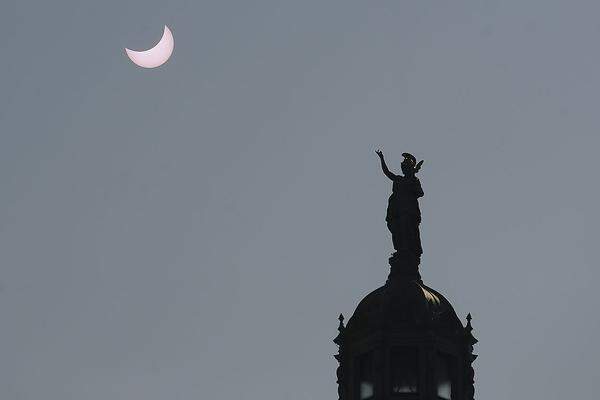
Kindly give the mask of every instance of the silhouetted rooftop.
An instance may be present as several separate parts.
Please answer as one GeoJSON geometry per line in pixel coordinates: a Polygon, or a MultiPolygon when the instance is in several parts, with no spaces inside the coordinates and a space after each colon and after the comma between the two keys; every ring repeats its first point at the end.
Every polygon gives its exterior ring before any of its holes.
{"type": "Polygon", "coordinates": [[[362,336],[384,328],[388,331],[397,328],[403,332],[415,328],[431,329],[441,334],[453,334],[461,331],[463,327],[449,301],[440,293],[424,284],[419,280],[401,280],[399,281],[392,281],[368,294],[359,304],[347,324],[345,334],[353,336],[358,335],[362,336]]]}

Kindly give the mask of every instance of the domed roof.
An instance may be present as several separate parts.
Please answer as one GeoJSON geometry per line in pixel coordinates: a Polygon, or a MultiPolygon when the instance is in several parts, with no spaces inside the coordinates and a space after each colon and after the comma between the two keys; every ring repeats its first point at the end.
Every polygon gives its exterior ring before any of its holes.
{"type": "Polygon", "coordinates": [[[441,334],[453,334],[459,332],[463,327],[453,308],[447,299],[437,291],[423,284],[421,280],[404,280],[400,281],[392,281],[368,294],[358,305],[353,315],[349,320],[345,330],[347,334],[360,336],[384,329],[389,330],[403,330],[415,328],[423,328],[432,329],[441,334]]]}

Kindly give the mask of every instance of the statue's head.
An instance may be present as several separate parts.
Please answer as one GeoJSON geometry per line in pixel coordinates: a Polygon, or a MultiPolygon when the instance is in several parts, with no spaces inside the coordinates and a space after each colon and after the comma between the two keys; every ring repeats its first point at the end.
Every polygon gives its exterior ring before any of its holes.
{"type": "Polygon", "coordinates": [[[420,170],[423,160],[417,163],[416,159],[412,154],[408,153],[402,153],[404,159],[401,164],[401,169],[405,177],[412,177],[420,170]]]}

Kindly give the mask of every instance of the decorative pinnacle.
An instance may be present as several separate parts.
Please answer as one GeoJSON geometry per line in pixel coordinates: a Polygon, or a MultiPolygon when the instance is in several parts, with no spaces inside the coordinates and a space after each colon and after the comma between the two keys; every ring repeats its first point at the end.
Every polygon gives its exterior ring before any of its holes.
{"type": "Polygon", "coordinates": [[[472,345],[478,342],[478,340],[472,335],[473,328],[471,324],[472,317],[470,313],[469,312],[466,318],[467,319],[467,323],[465,327],[465,331],[467,336],[468,337],[471,344],[472,345]]]}
{"type": "MultiPolygon", "coordinates": [[[[343,323],[344,319],[343,314],[340,314],[338,318],[339,322],[338,331],[338,335],[333,340],[333,341],[336,345],[340,346],[342,342],[343,332],[345,329],[345,327],[343,323]]],[[[339,361],[338,357],[339,355],[335,357],[339,361]]]]}
{"type": "Polygon", "coordinates": [[[343,324],[344,318],[343,314],[340,313],[339,317],[338,318],[339,322],[338,331],[341,332],[345,329],[344,322],[343,324]]]}

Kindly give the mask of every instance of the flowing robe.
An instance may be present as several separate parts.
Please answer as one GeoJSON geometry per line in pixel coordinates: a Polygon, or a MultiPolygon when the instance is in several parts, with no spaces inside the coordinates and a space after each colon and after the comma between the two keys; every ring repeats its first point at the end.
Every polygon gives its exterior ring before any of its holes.
{"type": "Polygon", "coordinates": [[[389,197],[386,220],[388,228],[391,232],[394,249],[398,251],[402,249],[412,251],[417,257],[421,257],[422,251],[419,229],[419,225],[421,221],[421,217],[418,200],[424,194],[419,179],[414,177],[397,176],[393,181],[392,195],[389,197]]]}

